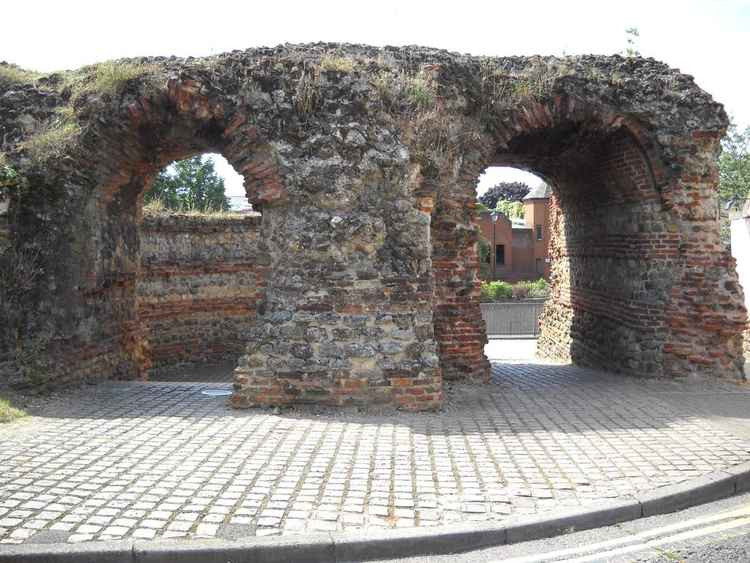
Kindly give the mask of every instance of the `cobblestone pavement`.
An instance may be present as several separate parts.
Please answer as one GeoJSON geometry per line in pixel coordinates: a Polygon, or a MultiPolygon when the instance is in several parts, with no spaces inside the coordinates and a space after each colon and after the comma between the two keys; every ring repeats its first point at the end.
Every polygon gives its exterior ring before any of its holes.
{"type": "Polygon", "coordinates": [[[218,383],[216,382],[231,383],[233,380],[233,373],[236,366],[236,362],[231,362],[227,363],[220,363],[208,365],[191,365],[172,367],[159,370],[152,370],[148,377],[149,381],[182,382],[205,382],[218,383]]]}
{"type": "Polygon", "coordinates": [[[109,383],[91,387],[47,407],[44,415],[0,429],[0,542],[78,542],[101,539],[174,537],[223,538],[358,529],[429,526],[460,521],[499,522],[515,514],[531,514],[660,487],[750,460],[750,441],[731,431],[750,417],[750,393],[732,384],[643,381],[580,368],[528,363],[494,364],[494,383],[486,386],[453,385],[444,411],[435,414],[379,413],[362,414],[354,410],[233,411],[225,406],[225,398],[202,395],[203,388],[230,388],[226,383],[109,383]]]}

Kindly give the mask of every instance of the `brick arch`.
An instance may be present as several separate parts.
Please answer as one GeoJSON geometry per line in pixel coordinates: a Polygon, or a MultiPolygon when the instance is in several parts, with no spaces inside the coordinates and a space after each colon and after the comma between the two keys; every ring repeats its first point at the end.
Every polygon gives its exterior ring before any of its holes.
{"type": "MultiPolygon", "coordinates": [[[[77,244],[85,251],[76,256],[81,262],[68,265],[82,274],[77,290],[85,323],[95,326],[102,332],[89,354],[97,359],[97,366],[105,361],[113,374],[125,378],[143,378],[155,360],[161,365],[191,357],[214,356],[223,349],[208,338],[185,338],[174,346],[199,348],[182,354],[149,345],[149,336],[155,315],[169,313],[169,323],[180,323],[180,310],[167,304],[162,311],[144,311],[139,307],[136,287],[141,276],[140,249],[143,196],[158,172],[170,162],[209,152],[221,153],[243,178],[248,199],[258,209],[264,208],[271,213],[274,205],[282,205],[286,196],[273,150],[253,126],[247,124],[247,117],[226,100],[201,92],[201,84],[191,80],[171,79],[163,90],[139,98],[124,106],[120,115],[101,117],[120,122],[119,128],[106,123],[90,132],[89,177],[95,179],[83,205],[77,244]]],[[[245,265],[247,275],[255,276],[259,288],[263,287],[268,251],[260,235],[256,252],[258,269],[245,265]]],[[[227,303],[222,307],[228,314],[254,316],[256,305],[227,303]]],[[[185,275],[187,266],[176,265],[162,276],[185,275]]],[[[70,362],[85,368],[85,359],[77,358],[70,362]]],[[[242,352],[232,345],[236,359],[242,352]]],[[[190,301],[180,304],[189,312],[190,301]]],[[[206,272],[209,265],[200,265],[201,271],[206,272]]],[[[263,233],[262,220],[256,229],[263,233]]],[[[216,322],[228,322],[217,317],[216,322]]],[[[262,302],[262,294],[255,298],[262,302]]]]}
{"type": "MultiPolygon", "coordinates": [[[[485,136],[482,157],[467,162],[438,189],[433,225],[434,268],[436,279],[435,327],[445,378],[487,380],[487,361],[481,350],[486,339],[478,305],[477,237],[472,231],[474,187],[479,172],[488,166],[512,166],[543,176],[552,187],[550,222],[551,292],[541,319],[539,353],[543,356],[635,375],[664,376],[703,374],[741,377],[741,356],[737,335],[744,310],[735,304],[736,317],[721,327],[707,300],[695,288],[717,286],[716,271],[725,274],[730,258],[717,246],[718,224],[706,216],[714,202],[698,189],[686,197],[686,184],[691,182],[703,189],[716,183],[714,162],[703,161],[700,177],[685,168],[686,158],[675,159],[672,147],[660,145],[644,124],[613,109],[560,94],[545,102],[528,100],[504,114],[490,139],[485,136]],[[688,346],[687,341],[704,344],[696,349],[688,346]]],[[[675,141],[683,153],[693,154],[718,138],[700,133],[675,141]]],[[[726,286],[727,294],[735,289],[730,272],[726,286]]]]}

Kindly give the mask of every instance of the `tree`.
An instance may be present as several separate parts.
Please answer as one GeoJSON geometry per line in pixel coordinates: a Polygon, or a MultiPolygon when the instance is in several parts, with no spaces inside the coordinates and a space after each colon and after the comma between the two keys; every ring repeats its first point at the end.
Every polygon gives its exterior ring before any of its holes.
{"type": "Polygon", "coordinates": [[[721,242],[726,248],[730,248],[730,210],[743,208],[744,203],[750,196],[750,127],[746,127],[742,133],[733,122],[722,141],[722,147],[723,151],[719,159],[719,209],[721,242]]]}
{"type": "Polygon", "coordinates": [[[518,201],[499,200],[495,209],[502,213],[512,221],[514,219],[523,219],[525,214],[524,205],[518,201]]]}
{"type": "Polygon", "coordinates": [[[750,195],[750,126],[746,127],[744,131],[740,131],[736,125],[732,122],[722,142],[722,153],[719,160],[719,175],[720,181],[719,194],[724,207],[731,207],[740,208],[744,202],[750,195]]]}
{"type": "Polygon", "coordinates": [[[183,210],[212,211],[229,210],[229,202],[225,194],[224,180],[215,172],[214,163],[212,158],[199,155],[194,157],[176,162],[162,170],[154,181],[152,187],[145,195],[145,202],[160,200],[166,209],[183,210]]]}
{"type": "Polygon", "coordinates": [[[495,209],[499,200],[510,201],[508,202],[520,201],[529,193],[530,187],[526,184],[522,182],[501,182],[486,191],[483,195],[478,198],[479,202],[486,206],[489,209],[495,209]]]}

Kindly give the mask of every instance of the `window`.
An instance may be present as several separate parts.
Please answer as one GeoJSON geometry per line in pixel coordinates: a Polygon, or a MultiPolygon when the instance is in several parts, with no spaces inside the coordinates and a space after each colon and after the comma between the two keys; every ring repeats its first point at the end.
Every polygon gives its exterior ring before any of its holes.
{"type": "Polygon", "coordinates": [[[543,240],[543,236],[542,225],[537,223],[536,228],[536,240],[540,241],[543,240]]]}
{"type": "Polygon", "coordinates": [[[504,265],[505,262],[504,257],[504,245],[496,245],[495,260],[496,265],[504,265]]]}
{"type": "Polygon", "coordinates": [[[544,259],[540,258],[536,258],[536,273],[539,274],[544,274],[545,267],[545,263],[544,259]]]}

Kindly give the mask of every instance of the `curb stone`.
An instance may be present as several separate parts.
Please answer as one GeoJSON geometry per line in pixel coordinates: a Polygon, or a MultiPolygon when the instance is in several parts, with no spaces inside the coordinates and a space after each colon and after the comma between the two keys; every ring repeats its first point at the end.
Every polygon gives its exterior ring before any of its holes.
{"type": "Polygon", "coordinates": [[[255,538],[235,541],[217,540],[195,540],[113,541],[70,544],[34,544],[0,545],[0,563],[245,563],[332,562],[359,561],[388,558],[458,553],[493,546],[545,538],[565,533],[590,529],[675,511],[750,491],[750,461],[687,481],[629,497],[594,503],[572,510],[550,512],[540,516],[509,519],[501,526],[463,524],[444,526],[427,531],[419,528],[362,533],[338,533],[294,536],[286,538],[255,538]]]}

